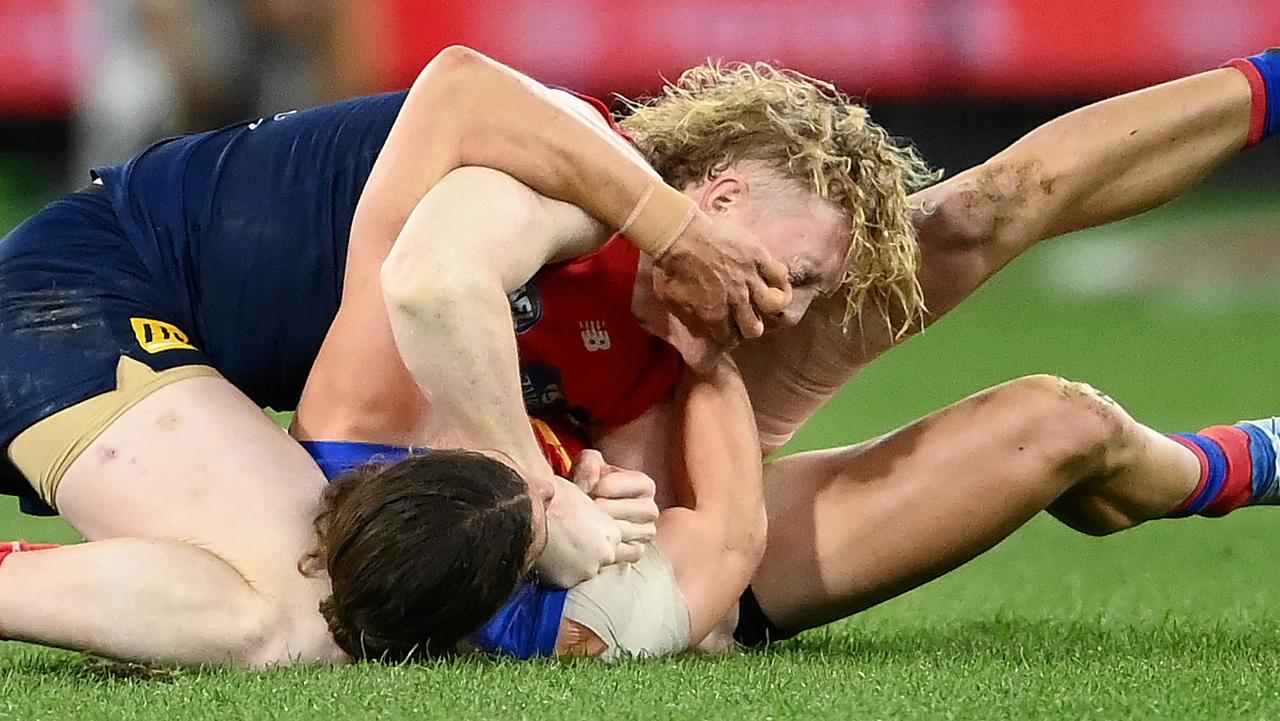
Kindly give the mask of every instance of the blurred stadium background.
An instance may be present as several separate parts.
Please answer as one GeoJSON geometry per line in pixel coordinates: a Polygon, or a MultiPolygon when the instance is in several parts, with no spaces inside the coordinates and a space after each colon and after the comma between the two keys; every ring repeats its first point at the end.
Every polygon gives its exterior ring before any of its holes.
{"type": "MultiPolygon", "coordinates": [[[[979,162],[1045,120],[1094,99],[1207,68],[1280,42],[1280,4],[1272,0],[652,0],[630,3],[589,0],[0,0],[0,235],[49,198],[85,183],[87,165],[120,162],[158,137],[408,84],[425,61],[447,44],[467,43],[544,81],[602,96],[655,92],[662,78],[707,58],[772,60],[832,81],[868,102],[881,124],[913,140],[932,163],[952,173],[979,162]]],[[[602,683],[581,666],[562,676],[543,668],[493,667],[494,685],[473,668],[426,676],[402,669],[383,677],[354,671],[333,678],[344,694],[307,687],[301,677],[228,683],[204,712],[146,688],[84,672],[61,655],[0,646],[0,718],[65,718],[145,705],[148,714],[257,718],[255,710],[285,703],[353,718],[393,718],[410,703],[421,717],[540,716],[546,704],[560,703],[558,718],[597,716],[600,694],[667,694],[680,700],[634,707],[632,717],[790,716],[1275,718],[1280,706],[1272,680],[1275,664],[1276,516],[1248,510],[1224,521],[1164,523],[1102,541],[1077,536],[1046,520],[1037,521],[987,557],[939,582],[829,631],[810,634],[754,668],[680,662],[672,672],[623,671],[602,683]],[[89,690],[101,699],[73,713],[64,698],[89,690]],[[540,681],[559,683],[555,696],[536,690],[540,681]],[[424,708],[412,688],[436,697],[424,708]],[[461,683],[469,697],[447,694],[461,683]]],[[[868,370],[796,439],[793,449],[863,440],[991,384],[1031,372],[1051,372],[1090,382],[1117,398],[1134,415],[1168,431],[1280,413],[1280,201],[1280,140],[1230,162],[1191,196],[1143,218],[1045,244],[1022,259],[951,317],[868,370]]],[[[0,538],[73,539],[59,522],[26,520],[0,500],[0,538]]],[[[189,678],[187,694],[210,694],[189,678]]]]}

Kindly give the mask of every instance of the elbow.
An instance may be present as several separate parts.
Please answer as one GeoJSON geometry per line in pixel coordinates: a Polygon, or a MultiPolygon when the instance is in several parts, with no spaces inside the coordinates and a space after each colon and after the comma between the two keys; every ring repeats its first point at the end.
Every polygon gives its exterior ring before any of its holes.
{"type": "Polygon", "coordinates": [[[931,246],[939,251],[971,250],[993,240],[996,235],[1001,211],[999,197],[990,190],[994,178],[985,165],[971,171],[973,177],[937,187],[928,192],[917,215],[916,224],[922,246],[931,246]]]}
{"type": "Polygon", "coordinates": [[[486,86],[481,76],[486,70],[489,62],[486,56],[466,46],[455,45],[442,50],[422,69],[411,87],[405,102],[405,109],[416,108],[420,112],[436,118],[470,117],[465,113],[478,94],[484,92],[486,86]],[[440,108],[449,108],[449,113],[440,114],[440,108]]]}
{"type": "Polygon", "coordinates": [[[488,58],[481,53],[469,47],[462,45],[451,45],[441,51],[429,61],[420,73],[416,85],[424,83],[434,83],[442,80],[449,81],[465,76],[483,65],[488,58]]]}
{"type": "Polygon", "coordinates": [[[379,278],[383,297],[388,312],[394,316],[397,312],[406,311],[412,312],[416,309],[424,307],[431,302],[431,295],[438,286],[432,282],[434,276],[441,275],[429,265],[410,261],[395,253],[394,250],[381,265],[379,278]]]}
{"type": "Polygon", "coordinates": [[[452,306],[464,304],[477,292],[479,284],[459,277],[464,274],[449,271],[443,264],[415,258],[407,259],[392,253],[381,266],[380,277],[383,298],[389,315],[393,320],[406,317],[419,318],[430,312],[439,313],[449,313],[452,306]]]}
{"type": "Polygon", "coordinates": [[[1043,218],[1049,216],[1064,189],[1059,181],[1062,173],[1040,158],[997,157],[926,192],[917,222],[921,246],[927,251],[954,253],[954,252],[1001,253],[1010,248],[1024,248],[1042,239],[1043,218]]]}

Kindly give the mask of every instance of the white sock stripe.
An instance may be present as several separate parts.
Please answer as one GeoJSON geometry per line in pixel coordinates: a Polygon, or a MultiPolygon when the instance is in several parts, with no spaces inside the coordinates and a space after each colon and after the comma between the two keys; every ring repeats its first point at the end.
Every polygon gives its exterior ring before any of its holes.
{"type": "Polygon", "coordinates": [[[1274,501],[1280,500],[1280,416],[1265,419],[1240,421],[1239,424],[1248,424],[1261,430],[1268,435],[1275,454],[1276,461],[1275,476],[1270,487],[1263,492],[1262,497],[1274,501]]]}

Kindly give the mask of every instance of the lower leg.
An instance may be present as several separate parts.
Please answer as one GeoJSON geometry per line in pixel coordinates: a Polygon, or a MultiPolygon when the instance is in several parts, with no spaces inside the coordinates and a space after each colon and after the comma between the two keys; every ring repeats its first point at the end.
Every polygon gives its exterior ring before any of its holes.
{"type": "Polygon", "coordinates": [[[1196,515],[1219,517],[1244,506],[1280,503],[1280,484],[1276,484],[1278,456],[1280,451],[1280,427],[1274,420],[1237,423],[1233,426],[1213,426],[1193,434],[1163,435],[1133,422],[1132,440],[1118,447],[1119,456],[1109,473],[1089,480],[1066,492],[1049,510],[1062,521],[1085,532],[1103,534],[1121,530],[1150,519],[1196,515]]]}
{"type": "Polygon", "coordinates": [[[1181,516],[1188,515],[1221,516],[1242,507],[1261,504],[1272,505],[1280,504],[1280,485],[1276,482],[1280,467],[1276,460],[1280,453],[1280,419],[1273,418],[1260,421],[1244,421],[1231,426],[1214,426],[1193,434],[1179,434],[1170,437],[1196,456],[1200,469],[1200,479],[1195,491],[1176,508],[1173,515],[1181,516]]]}
{"type": "Polygon", "coordinates": [[[276,639],[282,635],[271,605],[239,573],[214,556],[188,543],[120,538],[27,553],[12,553],[0,559],[0,630],[6,638],[83,651],[119,659],[162,664],[261,666],[290,661],[290,655],[276,639]]]}

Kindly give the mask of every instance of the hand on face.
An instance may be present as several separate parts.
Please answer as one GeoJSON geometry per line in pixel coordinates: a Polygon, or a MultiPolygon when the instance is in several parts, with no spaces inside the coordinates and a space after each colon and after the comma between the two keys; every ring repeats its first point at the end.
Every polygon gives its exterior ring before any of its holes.
{"type": "Polygon", "coordinates": [[[712,217],[699,211],[686,230],[654,265],[654,291],[664,306],[696,335],[712,340],[722,350],[729,350],[741,340],[758,338],[765,330],[762,318],[784,311],[792,300],[787,267],[774,259],[755,235],[723,216],[712,217]]]}

